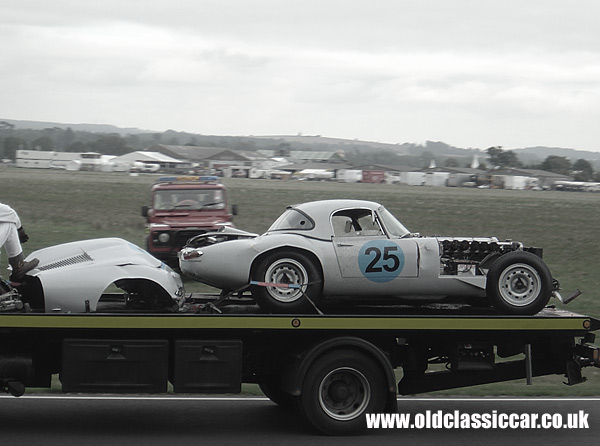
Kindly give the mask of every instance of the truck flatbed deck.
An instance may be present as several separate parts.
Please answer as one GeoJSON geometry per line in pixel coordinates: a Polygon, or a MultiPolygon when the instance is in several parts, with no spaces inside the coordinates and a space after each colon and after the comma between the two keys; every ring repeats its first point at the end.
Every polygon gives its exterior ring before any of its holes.
{"type": "Polygon", "coordinates": [[[293,315],[260,314],[245,307],[230,308],[226,312],[218,314],[170,313],[75,313],[71,314],[9,313],[0,313],[0,329],[6,328],[123,329],[171,329],[176,330],[199,329],[224,329],[283,330],[295,331],[310,330],[329,330],[420,331],[465,331],[486,332],[499,331],[512,332],[516,331],[533,332],[540,331],[567,332],[582,336],[586,333],[600,329],[600,321],[591,317],[554,308],[547,308],[532,316],[513,316],[475,313],[459,307],[409,309],[405,307],[399,310],[395,307],[362,308],[364,313],[358,314],[293,315]]]}
{"type": "Polygon", "coordinates": [[[524,378],[529,382],[536,376],[555,374],[565,375],[570,385],[583,382],[582,367],[600,365],[598,348],[592,345],[595,331],[600,329],[600,319],[549,307],[534,316],[508,316],[466,306],[433,305],[418,307],[394,306],[348,306],[343,314],[264,314],[253,304],[243,300],[216,307],[211,298],[198,299],[183,311],[171,313],[112,312],[68,313],[0,312],[0,387],[19,397],[26,387],[49,387],[52,375],[59,374],[64,392],[147,393],[166,393],[170,381],[175,393],[240,393],[242,383],[258,383],[265,394],[278,405],[297,408],[310,425],[327,434],[349,434],[365,428],[364,414],[397,410],[397,394],[412,394],[524,378]]]}

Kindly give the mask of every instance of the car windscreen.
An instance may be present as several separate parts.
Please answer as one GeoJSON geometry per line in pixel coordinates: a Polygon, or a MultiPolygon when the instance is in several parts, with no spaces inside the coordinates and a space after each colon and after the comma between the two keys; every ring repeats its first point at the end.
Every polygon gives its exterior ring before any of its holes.
{"type": "Polygon", "coordinates": [[[189,210],[212,209],[225,209],[225,204],[223,191],[219,189],[166,189],[155,191],[153,207],[157,210],[167,210],[184,209],[189,210]]]}
{"type": "Polygon", "coordinates": [[[392,237],[393,236],[401,237],[406,235],[411,232],[401,224],[388,210],[383,207],[379,207],[379,214],[382,220],[383,225],[388,233],[388,236],[392,237]]]}
{"type": "Polygon", "coordinates": [[[305,214],[295,209],[291,208],[285,211],[271,226],[268,230],[268,232],[274,231],[291,230],[309,230],[314,228],[314,222],[305,214]]]}

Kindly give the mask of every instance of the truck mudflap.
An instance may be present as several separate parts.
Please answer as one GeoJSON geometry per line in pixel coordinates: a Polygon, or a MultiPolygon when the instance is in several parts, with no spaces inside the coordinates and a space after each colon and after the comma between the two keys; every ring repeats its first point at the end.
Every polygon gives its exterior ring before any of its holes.
{"type": "Polygon", "coordinates": [[[600,347],[593,345],[595,338],[595,333],[589,333],[573,348],[573,357],[566,363],[566,371],[567,385],[575,385],[586,381],[586,378],[582,376],[582,368],[591,366],[600,368],[600,347]]]}

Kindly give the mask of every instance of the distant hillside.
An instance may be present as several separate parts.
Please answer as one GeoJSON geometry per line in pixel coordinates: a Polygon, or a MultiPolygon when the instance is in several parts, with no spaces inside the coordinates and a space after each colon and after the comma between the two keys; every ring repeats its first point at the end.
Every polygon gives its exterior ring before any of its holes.
{"type": "Polygon", "coordinates": [[[29,121],[6,119],[0,118],[0,120],[14,125],[16,129],[24,129],[41,130],[49,128],[56,128],[65,129],[70,128],[74,131],[90,132],[95,133],[108,133],[117,134],[124,136],[134,134],[139,134],[150,133],[150,130],[144,130],[136,128],[121,128],[116,126],[104,124],[68,124],[52,122],[29,121]]]}
{"type": "Polygon", "coordinates": [[[581,159],[585,159],[589,161],[594,160],[600,160],[600,152],[594,152],[577,150],[565,148],[549,147],[538,146],[534,147],[513,150],[517,155],[524,160],[532,156],[542,160],[550,156],[556,156],[565,157],[574,160],[581,159]]]}
{"type": "Polygon", "coordinates": [[[268,135],[264,136],[252,136],[251,138],[266,140],[279,140],[283,142],[315,146],[316,145],[347,146],[352,147],[357,146],[388,150],[395,152],[404,152],[408,155],[408,147],[411,144],[398,144],[384,143],[360,140],[355,139],[351,140],[339,138],[325,137],[318,135],[311,136],[309,135],[298,135],[294,136],[286,135],[268,135]]]}
{"type": "MultiPolygon", "coordinates": [[[[272,136],[253,136],[248,138],[267,140],[277,140],[288,143],[315,146],[337,146],[342,149],[356,147],[368,148],[391,151],[400,156],[407,155],[417,155],[426,151],[437,157],[471,157],[476,154],[485,156],[486,148],[462,148],[451,146],[443,142],[427,141],[424,145],[411,143],[395,144],[343,139],[318,136],[298,136],[274,135],[272,136]]],[[[583,159],[600,161],[600,152],[583,151],[565,148],[536,146],[532,147],[512,149],[507,148],[503,150],[511,150],[526,163],[530,161],[541,162],[549,156],[559,156],[566,157],[572,160],[583,159]]]]}
{"type": "MultiPolygon", "coordinates": [[[[207,135],[171,130],[160,132],[135,128],[125,128],[104,124],[72,124],[4,119],[0,118],[0,122],[4,121],[14,126],[15,131],[26,130],[41,131],[49,129],[70,129],[75,132],[80,132],[79,138],[89,142],[95,135],[106,134],[118,135],[127,139],[127,146],[133,150],[144,150],[158,143],[174,145],[190,145],[226,148],[234,150],[243,150],[278,149],[332,151],[343,150],[350,160],[360,163],[398,163],[398,158],[415,165],[427,163],[433,158],[441,159],[456,158],[462,166],[476,155],[485,160],[487,147],[479,148],[458,148],[439,141],[428,141],[424,144],[406,143],[396,144],[328,137],[319,135],[269,135],[231,136],[207,135]]],[[[525,165],[539,164],[551,155],[566,157],[573,162],[579,159],[584,159],[600,166],[600,152],[583,151],[565,148],[537,146],[517,149],[503,148],[513,151],[525,165]]],[[[23,136],[28,142],[40,136],[31,133],[23,136]]],[[[55,150],[65,150],[59,143],[55,150]]],[[[98,150],[94,147],[88,147],[89,150],[98,150]]]]}

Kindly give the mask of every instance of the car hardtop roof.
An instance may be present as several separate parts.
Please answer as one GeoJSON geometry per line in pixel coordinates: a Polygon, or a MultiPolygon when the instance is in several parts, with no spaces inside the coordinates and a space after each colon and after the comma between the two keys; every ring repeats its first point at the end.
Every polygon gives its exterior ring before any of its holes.
{"type": "Polygon", "coordinates": [[[344,199],[330,199],[328,200],[323,200],[307,202],[294,205],[287,206],[286,211],[293,209],[301,212],[305,214],[314,222],[314,226],[307,229],[295,230],[286,230],[296,234],[305,233],[310,234],[311,237],[325,240],[329,240],[333,234],[331,226],[329,223],[330,216],[337,211],[360,208],[376,211],[382,206],[378,203],[364,200],[344,199]]]}
{"type": "Polygon", "coordinates": [[[288,209],[291,208],[300,210],[310,216],[315,216],[318,214],[330,214],[336,211],[344,209],[361,208],[365,208],[373,210],[378,210],[382,205],[376,202],[364,200],[348,199],[330,199],[328,200],[322,200],[307,202],[289,206],[288,209]]]}

